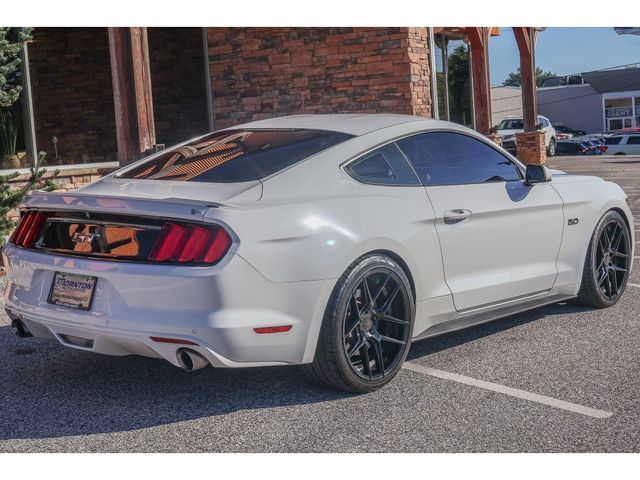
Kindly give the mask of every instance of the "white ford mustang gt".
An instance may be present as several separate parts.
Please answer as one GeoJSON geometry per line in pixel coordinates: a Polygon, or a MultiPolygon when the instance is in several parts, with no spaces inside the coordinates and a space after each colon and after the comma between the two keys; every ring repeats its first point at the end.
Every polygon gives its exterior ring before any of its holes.
{"type": "Polygon", "coordinates": [[[413,341],[456,330],[543,305],[573,298],[590,307],[613,306],[624,291],[633,259],[633,217],[621,187],[596,177],[566,175],[535,164],[526,167],[500,148],[472,130],[450,123],[404,115],[302,115],[259,121],[208,134],[145,158],[75,192],[34,192],[21,207],[21,222],[4,249],[8,280],[6,306],[14,332],[21,336],[50,337],[69,347],[111,355],[139,355],[162,358],[184,369],[302,364],[313,379],[339,389],[363,393],[383,386],[397,374],[413,341]]]}

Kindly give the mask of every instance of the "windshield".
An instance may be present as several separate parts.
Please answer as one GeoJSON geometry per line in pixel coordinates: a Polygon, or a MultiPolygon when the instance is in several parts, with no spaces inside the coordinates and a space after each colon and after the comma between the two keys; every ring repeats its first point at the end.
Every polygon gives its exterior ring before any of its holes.
{"type": "Polygon", "coordinates": [[[116,175],[120,178],[225,183],[254,181],[262,179],[348,139],[354,136],[338,132],[304,129],[270,130],[238,130],[216,132],[181,146],[172,148],[154,158],[144,161],[132,168],[116,175]]]}
{"type": "Polygon", "coordinates": [[[498,125],[498,129],[501,130],[523,130],[524,126],[523,125],[523,120],[521,119],[505,119],[498,125]]]}

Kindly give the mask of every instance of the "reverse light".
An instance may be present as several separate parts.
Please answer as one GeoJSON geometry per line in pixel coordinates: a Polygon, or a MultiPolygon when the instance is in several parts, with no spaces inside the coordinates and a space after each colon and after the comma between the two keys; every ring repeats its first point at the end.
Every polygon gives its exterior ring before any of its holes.
{"type": "Polygon", "coordinates": [[[231,239],[226,231],[219,227],[210,227],[187,225],[181,225],[174,223],[166,223],[149,256],[149,261],[160,262],[193,263],[201,263],[211,265],[220,261],[226,253],[231,243],[231,239]]]}

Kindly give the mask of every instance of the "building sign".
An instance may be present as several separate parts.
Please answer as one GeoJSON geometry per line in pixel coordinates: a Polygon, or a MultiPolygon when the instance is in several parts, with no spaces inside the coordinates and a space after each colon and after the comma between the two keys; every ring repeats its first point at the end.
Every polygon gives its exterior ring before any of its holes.
{"type": "MultiPolygon", "coordinates": [[[[614,107],[612,108],[606,108],[606,118],[611,118],[632,117],[632,107],[614,107]]],[[[638,111],[638,109],[635,110],[638,111]]]]}

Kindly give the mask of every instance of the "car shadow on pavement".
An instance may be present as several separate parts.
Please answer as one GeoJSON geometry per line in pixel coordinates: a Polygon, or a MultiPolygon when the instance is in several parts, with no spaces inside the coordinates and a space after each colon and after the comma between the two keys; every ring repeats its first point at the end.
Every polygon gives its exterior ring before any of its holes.
{"type": "Polygon", "coordinates": [[[165,361],[134,356],[122,357],[107,356],[66,348],[50,340],[14,337],[8,326],[1,326],[0,334],[0,440],[49,438],[128,431],[202,418],[228,414],[236,411],[321,402],[345,398],[348,394],[320,388],[308,383],[298,367],[279,367],[236,369],[216,369],[208,367],[188,374],[165,361]]]}
{"type": "MultiPolygon", "coordinates": [[[[139,357],[113,357],[85,352],[64,347],[50,340],[30,338],[22,339],[15,337],[7,326],[0,326],[0,440],[50,438],[129,431],[184,421],[229,414],[236,411],[315,403],[344,399],[352,395],[318,387],[307,382],[299,367],[279,367],[236,369],[220,369],[206,368],[188,374],[164,361],[139,357]]],[[[412,347],[408,359],[413,359],[515,327],[553,313],[553,308],[568,314],[568,309],[577,307],[556,305],[540,312],[518,315],[463,331],[445,335],[418,343],[412,347]]]]}
{"type": "Polygon", "coordinates": [[[571,303],[563,302],[557,304],[553,304],[485,323],[476,326],[427,339],[414,343],[406,359],[412,360],[467,343],[544,318],[556,315],[587,311],[587,308],[571,303]]]}

